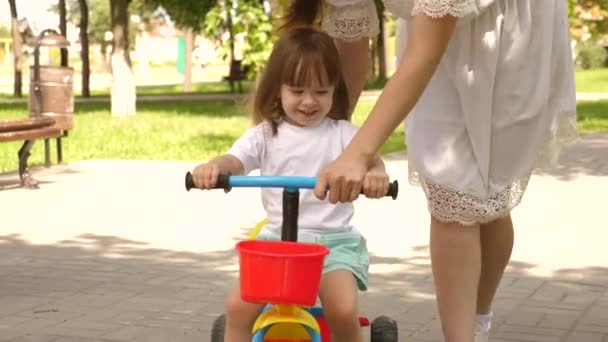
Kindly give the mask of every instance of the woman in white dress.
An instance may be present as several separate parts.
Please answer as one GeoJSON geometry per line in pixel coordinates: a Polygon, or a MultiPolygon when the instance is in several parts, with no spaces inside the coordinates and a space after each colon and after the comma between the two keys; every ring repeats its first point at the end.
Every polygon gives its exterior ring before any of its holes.
{"type": "MultiPolygon", "coordinates": [[[[398,68],[385,87],[367,120],[342,155],[319,175],[316,192],[318,198],[324,198],[327,185],[331,190],[327,195],[332,203],[350,201],[358,197],[371,158],[399,124],[406,118],[410,179],[421,185],[426,195],[431,219],[430,251],[439,313],[446,342],[487,341],[494,295],[510,257],[513,244],[513,227],[509,212],[519,203],[534,169],[545,162],[555,161],[561,145],[576,136],[574,76],[565,0],[384,0],[385,8],[407,22],[407,35],[398,68]]],[[[379,32],[374,0],[291,0],[284,28],[313,24],[321,17],[321,26],[334,37],[343,60],[350,96],[356,102],[367,76],[369,38],[379,32]]]]}

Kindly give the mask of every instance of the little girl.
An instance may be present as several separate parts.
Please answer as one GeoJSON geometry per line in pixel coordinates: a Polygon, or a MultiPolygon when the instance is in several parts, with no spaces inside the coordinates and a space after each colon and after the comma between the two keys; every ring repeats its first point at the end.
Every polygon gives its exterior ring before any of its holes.
{"type": "MultiPolygon", "coordinates": [[[[275,45],[258,85],[253,104],[254,117],[257,124],[236,141],[228,153],[196,167],[193,173],[195,184],[201,189],[213,189],[220,173],[247,174],[257,168],[262,175],[282,175],[315,176],[339,155],[348,144],[357,129],[350,121],[348,94],[342,74],[338,53],[332,39],[326,34],[311,28],[298,28],[285,33],[275,45]]],[[[323,244],[331,250],[325,260],[319,294],[333,338],[337,342],[353,342],[362,340],[358,319],[358,290],[366,290],[369,261],[366,241],[350,223],[354,211],[352,203],[331,204],[317,199],[311,190],[302,190],[300,196],[298,241],[323,244]]],[[[263,306],[242,301],[238,287],[228,299],[225,340],[231,342],[250,341],[252,327],[263,306]]],[[[282,220],[282,189],[263,188],[262,201],[269,221],[261,231],[259,239],[280,239],[282,220]]],[[[363,193],[370,198],[380,198],[387,192],[389,183],[382,160],[376,155],[373,166],[366,175],[363,193]]]]}

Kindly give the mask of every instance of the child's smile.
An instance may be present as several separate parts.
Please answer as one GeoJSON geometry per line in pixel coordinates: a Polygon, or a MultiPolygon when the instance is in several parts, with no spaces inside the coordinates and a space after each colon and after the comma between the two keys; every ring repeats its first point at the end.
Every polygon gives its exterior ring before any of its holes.
{"type": "Polygon", "coordinates": [[[334,88],[333,86],[325,87],[316,86],[314,87],[295,87],[284,85],[281,88],[281,103],[286,116],[287,122],[300,126],[313,126],[320,122],[329,112],[332,109],[334,88]]]}

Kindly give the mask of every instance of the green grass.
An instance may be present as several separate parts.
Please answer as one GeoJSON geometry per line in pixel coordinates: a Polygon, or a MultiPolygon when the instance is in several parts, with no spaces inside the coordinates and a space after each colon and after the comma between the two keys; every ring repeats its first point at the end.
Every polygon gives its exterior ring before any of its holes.
{"type": "MultiPolygon", "coordinates": [[[[594,92],[599,93],[604,92],[608,92],[608,68],[584,70],[576,71],[576,82],[577,92],[594,92]]],[[[169,85],[146,85],[138,86],[136,91],[138,95],[153,95],[183,93],[183,84],[171,84],[169,85]]],[[[203,82],[193,83],[191,93],[230,93],[229,83],[225,81],[215,81],[213,82],[203,82]]],[[[369,79],[365,86],[365,90],[382,89],[387,80],[369,79]]],[[[109,89],[92,89],[90,94],[94,97],[109,97],[109,89]]],[[[12,98],[12,87],[7,87],[5,92],[0,92],[0,99],[8,99],[12,98]]],[[[253,83],[249,81],[242,82],[244,92],[250,92],[253,83]]],[[[24,84],[23,89],[26,98],[28,90],[28,85],[24,84]]],[[[75,89],[75,97],[81,97],[80,89],[75,89]]]]}
{"type": "MultiPolygon", "coordinates": [[[[225,152],[231,145],[250,125],[250,120],[243,109],[231,102],[209,101],[168,101],[164,102],[139,102],[137,116],[119,119],[110,117],[110,103],[77,103],[75,115],[75,128],[64,141],[64,161],[69,162],[92,159],[189,160],[205,160],[225,152]]],[[[581,134],[608,130],[608,101],[580,102],[578,108],[578,127],[581,134]]],[[[0,172],[17,169],[16,154],[21,144],[20,142],[0,143],[0,172]]],[[[404,150],[404,131],[401,125],[382,147],[380,153],[384,154],[404,150]]],[[[26,116],[27,104],[3,104],[0,108],[0,119],[21,118],[26,116]]],[[[356,109],[353,121],[356,125],[361,125],[369,113],[373,104],[371,101],[362,101],[356,109]]],[[[43,143],[38,141],[32,150],[30,165],[42,165],[44,152],[43,143]]],[[[52,142],[53,161],[55,148],[52,142]]]]}
{"type": "MultiPolygon", "coordinates": [[[[401,126],[394,132],[380,149],[380,154],[383,155],[394,152],[401,151],[405,149],[405,140],[404,129],[403,125],[399,125],[401,126]]],[[[370,101],[361,101],[357,106],[352,120],[355,125],[361,126],[367,117],[371,110],[373,106],[374,102],[370,101]]]]}
{"type": "MultiPolygon", "coordinates": [[[[68,162],[89,159],[134,159],[175,160],[205,160],[225,152],[231,145],[250,125],[250,120],[243,108],[230,102],[210,101],[169,101],[153,103],[147,102],[138,103],[138,111],[136,116],[119,119],[111,117],[109,103],[80,103],[76,105],[75,118],[75,127],[67,139],[63,139],[64,147],[64,160],[68,162]]],[[[17,170],[16,154],[21,144],[18,142],[0,143],[0,171],[17,170]]],[[[26,117],[26,104],[5,104],[0,107],[0,119],[26,117]]],[[[404,149],[404,139],[403,130],[401,127],[382,148],[383,154],[404,149]]],[[[42,165],[44,153],[43,142],[37,142],[32,150],[30,165],[42,165]]],[[[361,124],[371,108],[371,102],[364,102],[357,108],[353,122],[361,124]]],[[[52,142],[53,161],[55,148],[52,142]]]]}
{"type": "MultiPolygon", "coordinates": [[[[228,81],[222,82],[207,82],[193,83],[192,88],[190,92],[195,93],[230,93],[230,87],[228,81]]],[[[137,94],[140,95],[166,94],[181,93],[183,92],[183,85],[171,85],[149,86],[137,86],[137,94]]],[[[251,89],[252,81],[242,81],[243,92],[249,92],[251,89]]],[[[235,83],[235,91],[238,91],[238,87],[235,83]]],[[[102,94],[108,96],[108,91],[102,94]]]]}
{"type": "Polygon", "coordinates": [[[608,100],[603,100],[601,101],[582,101],[578,103],[577,108],[578,113],[577,120],[577,127],[580,134],[599,132],[608,132],[608,100]]]}
{"type": "Polygon", "coordinates": [[[582,70],[576,72],[576,88],[577,92],[588,92],[599,93],[608,92],[608,68],[600,68],[602,69],[582,70]]]}
{"type": "MultiPolygon", "coordinates": [[[[149,85],[137,86],[136,91],[137,95],[153,95],[176,94],[184,93],[182,84],[169,85],[149,85]]],[[[205,82],[193,83],[190,93],[204,93],[208,94],[219,93],[230,93],[230,87],[228,81],[222,82],[205,82]]],[[[110,89],[91,89],[91,97],[109,97],[110,93],[110,89]]],[[[249,92],[251,89],[252,82],[248,81],[242,82],[243,92],[249,92]]],[[[13,99],[12,93],[0,92],[0,99],[13,99]]],[[[24,86],[23,89],[24,92],[23,97],[27,100],[28,87],[24,86]]],[[[74,94],[77,98],[81,97],[80,89],[76,89],[74,94]]],[[[235,91],[239,90],[235,83],[235,91]]]]}

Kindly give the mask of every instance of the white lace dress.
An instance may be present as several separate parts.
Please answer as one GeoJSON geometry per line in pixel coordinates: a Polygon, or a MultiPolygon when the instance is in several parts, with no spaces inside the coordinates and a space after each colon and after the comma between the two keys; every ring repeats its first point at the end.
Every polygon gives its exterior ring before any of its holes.
{"type": "MultiPolygon", "coordinates": [[[[456,30],[442,61],[426,90],[406,120],[410,181],[422,185],[428,200],[429,211],[438,220],[463,224],[486,223],[506,215],[519,203],[534,169],[555,162],[561,146],[576,137],[574,75],[568,28],[566,2],[561,0],[385,0],[386,9],[407,22],[412,16],[422,13],[435,17],[452,15],[460,18],[456,30]]],[[[350,41],[378,33],[378,22],[373,0],[327,0],[327,7],[324,11],[323,28],[335,38],[350,41]]]]}

